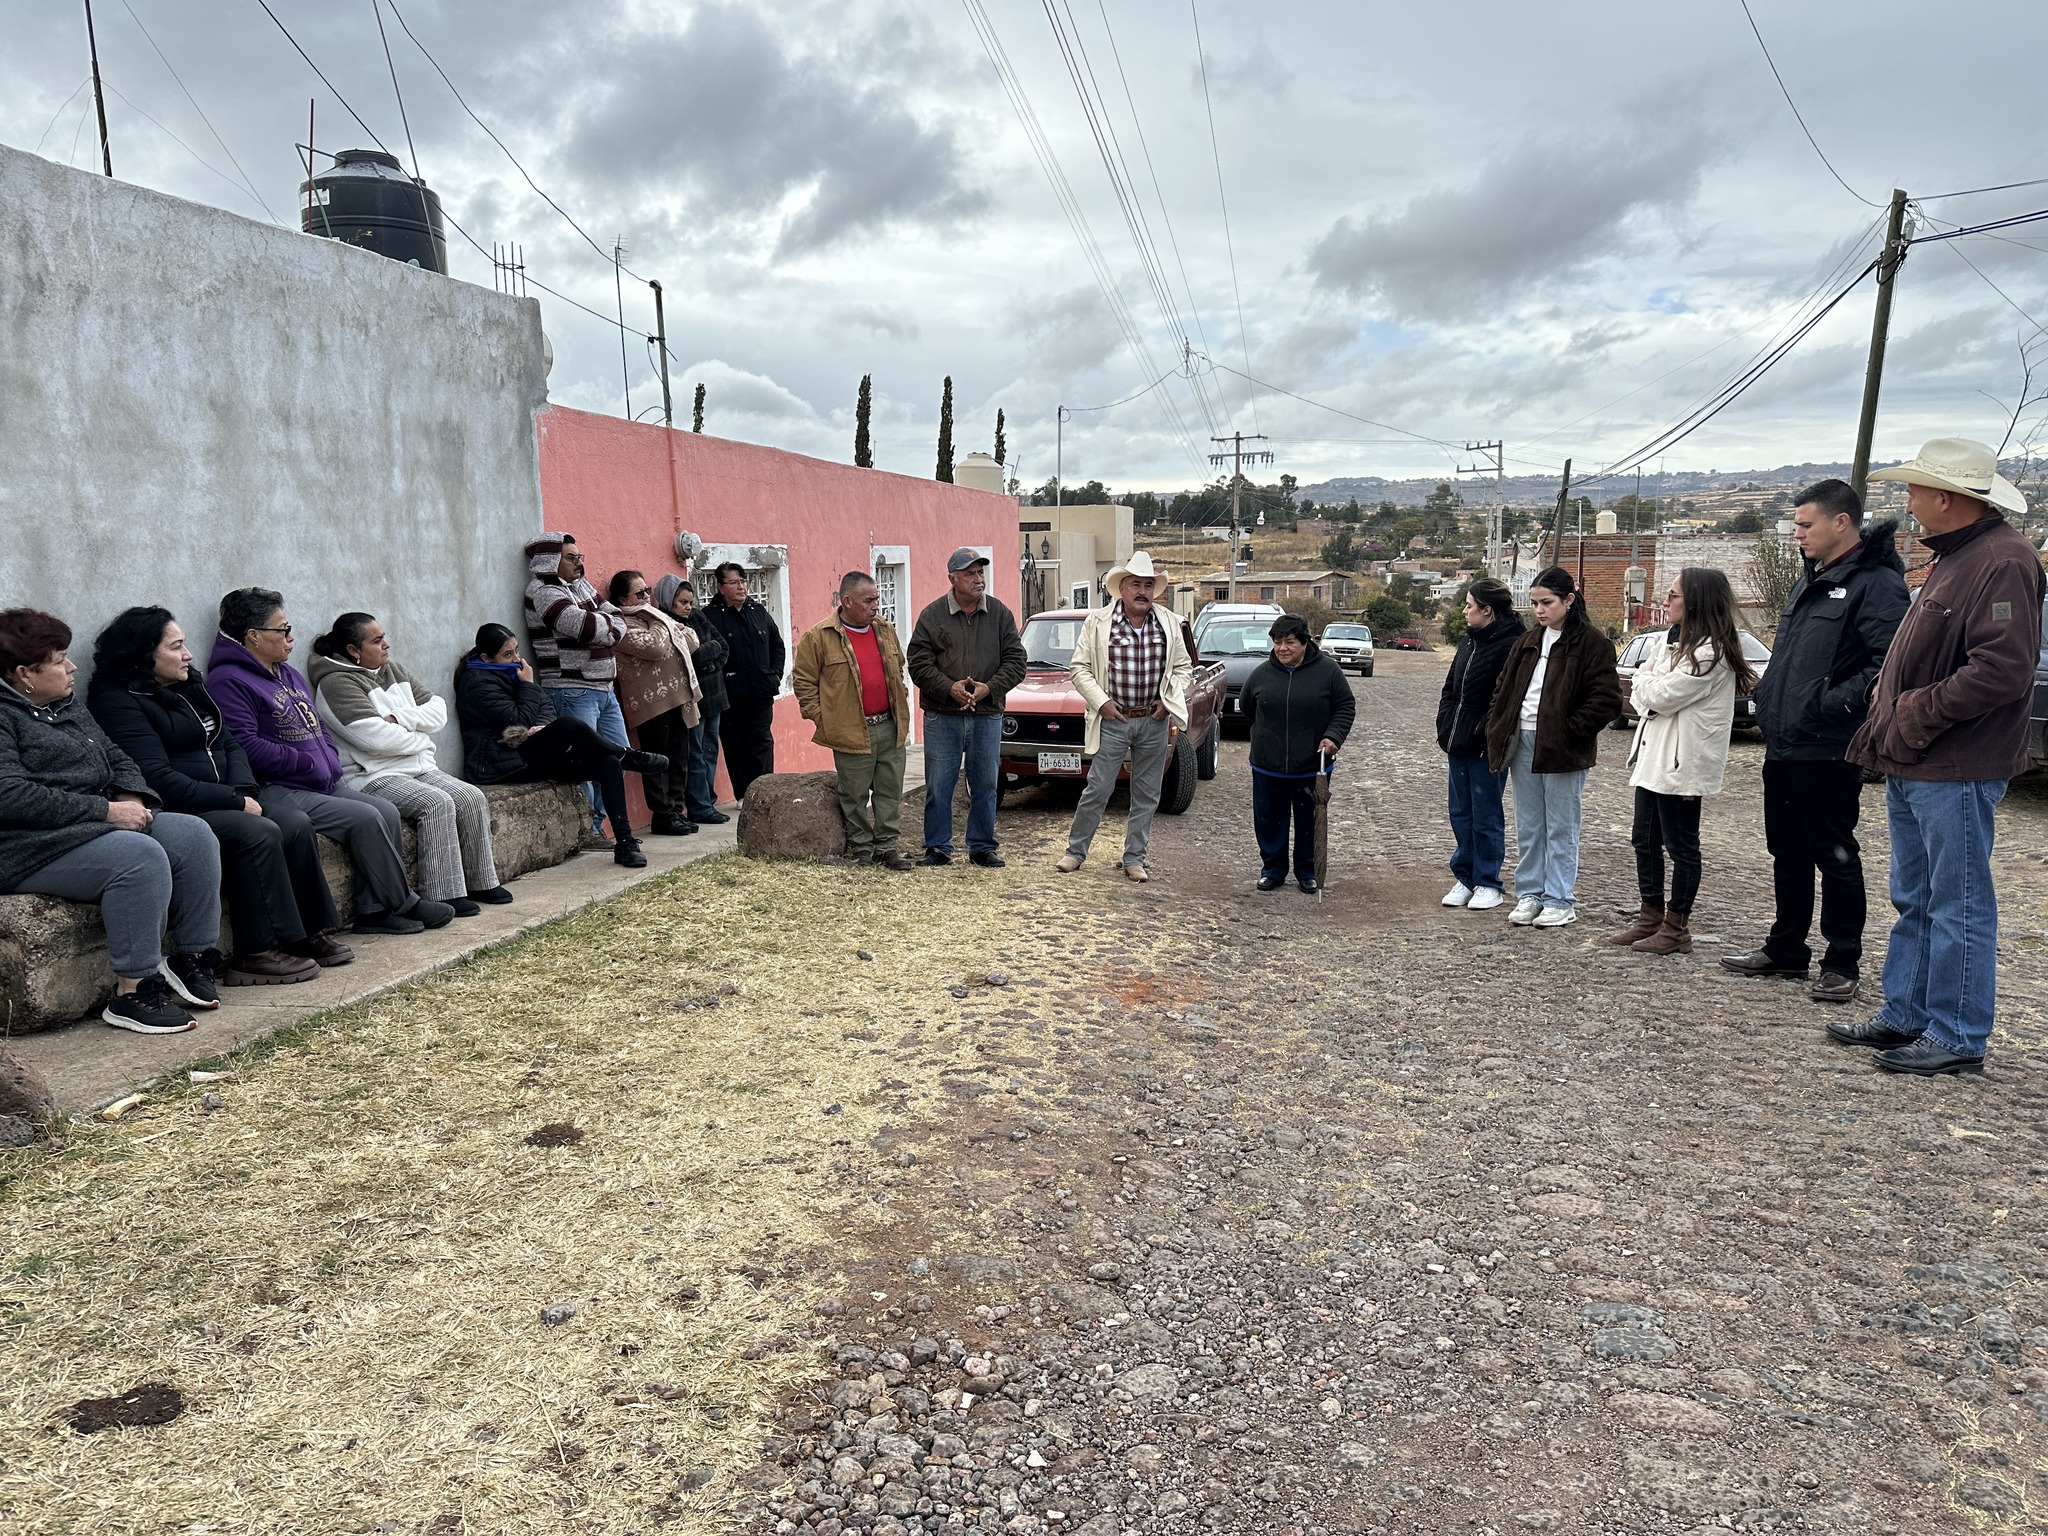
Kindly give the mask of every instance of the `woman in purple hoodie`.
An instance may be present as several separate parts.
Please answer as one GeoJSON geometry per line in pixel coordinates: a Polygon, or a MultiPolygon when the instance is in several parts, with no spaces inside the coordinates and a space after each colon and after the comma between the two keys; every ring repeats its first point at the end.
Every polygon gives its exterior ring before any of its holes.
{"type": "Polygon", "coordinates": [[[409,886],[400,849],[402,821],[391,802],[340,787],[340,759],[320,720],[307,679],[286,663],[294,644],[280,593],[256,586],[232,591],[221,600],[218,635],[207,666],[208,687],[232,735],[243,748],[260,786],[256,798],[267,810],[279,805],[305,813],[316,831],[347,846],[356,871],[356,932],[406,934],[444,926],[455,916],[452,906],[421,898],[409,886]]]}

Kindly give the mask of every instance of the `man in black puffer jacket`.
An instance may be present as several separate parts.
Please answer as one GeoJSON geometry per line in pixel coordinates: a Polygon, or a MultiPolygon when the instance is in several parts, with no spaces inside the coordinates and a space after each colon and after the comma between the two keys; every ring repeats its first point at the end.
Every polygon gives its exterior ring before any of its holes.
{"type": "Polygon", "coordinates": [[[1251,674],[1240,695],[1241,710],[1249,721],[1254,824],[1263,864],[1257,889],[1273,891],[1287,878],[1289,822],[1294,826],[1294,870],[1302,893],[1315,894],[1322,873],[1315,865],[1313,835],[1313,783],[1342,746],[1355,720],[1355,697],[1340,665],[1320,651],[1301,617],[1285,613],[1270,626],[1274,654],[1251,674]]]}
{"type": "Polygon", "coordinates": [[[1799,493],[1794,526],[1806,565],[1781,614],[1770,665],[1756,689],[1758,719],[1768,750],[1762,770],[1766,840],[1774,863],[1775,921],[1763,946],[1751,954],[1721,957],[1722,966],[1741,975],[1808,976],[1816,871],[1821,885],[1820,929],[1827,946],[1811,993],[1817,1000],[1847,1002],[1856,996],[1867,896],[1855,829],[1860,815],[1861,770],[1843,759],[1849,742],[1867,716],[1870,691],[1909,603],[1903,566],[1895,545],[1896,522],[1885,521],[1863,530],[1861,500],[1847,483],[1829,479],[1799,493]]]}
{"type": "Polygon", "coordinates": [[[1456,847],[1450,864],[1455,883],[1443,900],[1445,906],[1485,910],[1503,904],[1501,866],[1506,852],[1503,794],[1507,773],[1493,771],[1487,756],[1486,726],[1492,694],[1513,645],[1526,629],[1507,585],[1489,576],[1472,582],[1464,602],[1466,628],[1441,692],[1437,716],[1437,742],[1448,758],[1448,812],[1456,847]]]}

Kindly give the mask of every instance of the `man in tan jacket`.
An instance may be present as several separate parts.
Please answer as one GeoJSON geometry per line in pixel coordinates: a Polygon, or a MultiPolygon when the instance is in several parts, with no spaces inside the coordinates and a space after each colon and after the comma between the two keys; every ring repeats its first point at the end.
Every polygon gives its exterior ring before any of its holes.
{"type": "Polygon", "coordinates": [[[841,577],[836,614],[807,632],[796,647],[791,680],[803,717],[815,723],[814,741],[833,750],[849,862],[877,862],[894,871],[909,871],[915,862],[897,847],[909,720],[903,652],[893,627],[878,616],[879,592],[872,576],[855,570],[841,577]]]}

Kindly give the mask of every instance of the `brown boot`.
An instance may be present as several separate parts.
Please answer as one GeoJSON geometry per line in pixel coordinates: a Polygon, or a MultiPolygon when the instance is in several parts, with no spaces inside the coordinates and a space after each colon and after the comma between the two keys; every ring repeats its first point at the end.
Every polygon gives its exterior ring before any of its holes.
{"type": "Polygon", "coordinates": [[[1665,913],[1662,905],[1644,901],[1635,919],[1622,929],[1606,937],[1603,942],[1615,946],[1630,946],[1656,933],[1664,919],[1665,913]]]}
{"type": "Polygon", "coordinates": [[[1648,954],[1692,953],[1692,941],[1689,931],[1689,914],[1667,911],[1663,915],[1662,923],[1654,933],[1631,944],[1635,951],[1648,954]]]}

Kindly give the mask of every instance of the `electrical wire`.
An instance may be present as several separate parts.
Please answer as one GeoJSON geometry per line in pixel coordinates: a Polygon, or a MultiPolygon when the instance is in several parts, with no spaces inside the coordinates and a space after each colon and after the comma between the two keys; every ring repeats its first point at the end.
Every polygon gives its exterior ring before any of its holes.
{"type": "Polygon", "coordinates": [[[1958,226],[1937,234],[1916,236],[1909,244],[1931,243],[1983,234],[2002,229],[2025,225],[2048,219],[2048,209],[2044,209],[1969,226],[1958,226]]]}
{"type": "Polygon", "coordinates": [[[238,191],[244,190],[242,184],[204,158],[176,133],[135,103],[110,82],[103,82],[105,90],[183,149],[197,163],[238,191]]]}
{"type": "Polygon", "coordinates": [[[372,0],[375,19],[400,115],[416,180],[420,179],[420,171],[416,148],[411,133],[402,94],[382,17],[382,6],[379,0],[372,0]]]}
{"type": "MultiPolygon", "coordinates": [[[[1197,58],[1218,189],[1219,201],[1245,368],[1244,376],[1249,380],[1250,360],[1239,281],[1234,255],[1234,242],[1230,225],[1212,103],[1206,67],[1206,57],[1201,38],[1196,0],[1189,0],[1197,50],[1197,58]]],[[[1248,388],[1247,396],[1255,432],[1258,426],[1256,394],[1248,388]]]]}
{"type": "MultiPolygon", "coordinates": [[[[1952,242],[1944,242],[1945,248],[1960,260],[1999,297],[2034,328],[2037,335],[2047,329],[1985,273],[1966,255],[1961,246],[1952,242]]],[[[1938,222],[1922,208],[1918,210],[1921,216],[1931,223],[1938,222]]],[[[1985,238],[1999,239],[1997,235],[1986,235],[1985,238]]]]}
{"type": "Polygon", "coordinates": [[[44,143],[55,127],[62,114],[78,96],[91,82],[91,76],[87,75],[64,100],[56,111],[36,143],[33,153],[40,155],[44,143]]]}
{"type": "Polygon", "coordinates": [[[214,125],[128,0],[123,0],[124,7],[200,119],[227,156],[241,178],[242,183],[273,223],[282,224],[219,131],[214,125]]]}
{"type": "Polygon", "coordinates": [[[1259,379],[1212,358],[1205,358],[1212,366],[1242,378],[1246,383],[1384,431],[1396,432],[1403,438],[1430,443],[1455,454],[1463,451],[1464,445],[1406,429],[1397,425],[1365,417],[1259,379]]]}
{"type": "Polygon", "coordinates": [[[2036,179],[1929,195],[1915,198],[1916,203],[1956,197],[1971,196],[2043,185],[2048,185],[2048,178],[2036,179]]]}
{"type": "Polygon", "coordinates": [[[1871,207],[1882,206],[1858,192],[1840,175],[1819,145],[1792,97],[1749,9],[1748,0],[1738,0],[1781,93],[1807,140],[1830,174],[1851,196],[1871,207]]]}
{"type": "Polygon", "coordinates": [[[1180,369],[1170,369],[1145,387],[1121,400],[1114,401],[1102,406],[1064,406],[1060,408],[1068,414],[1102,412],[1131,403],[1158,388],[1168,379],[1179,375],[1180,369]]]}

